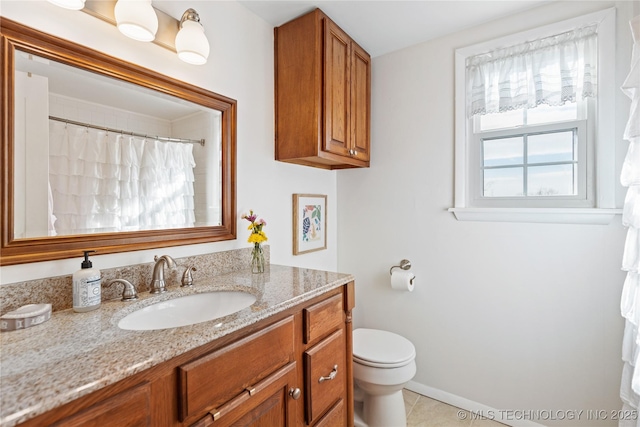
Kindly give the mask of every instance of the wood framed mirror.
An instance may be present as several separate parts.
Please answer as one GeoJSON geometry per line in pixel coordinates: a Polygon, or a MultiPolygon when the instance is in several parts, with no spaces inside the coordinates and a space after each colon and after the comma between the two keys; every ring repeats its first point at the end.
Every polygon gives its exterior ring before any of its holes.
{"type": "MultiPolygon", "coordinates": [[[[0,137],[1,161],[0,192],[0,266],[77,257],[84,250],[94,250],[102,254],[236,239],[236,101],[223,96],[25,26],[3,18],[0,22],[2,104],[0,137]],[[171,172],[164,182],[155,177],[131,191],[131,181],[124,182],[121,176],[133,174],[133,166],[125,175],[123,166],[116,166],[118,178],[111,181],[117,186],[128,186],[126,191],[118,187],[118,194],[143,192],[146,198],[145,203],[135,200],[142,216],[134,219],[121,200],[110,196],[109,203],[83,200],[66,205],[93,205],[91,215],[75,212],[70,214],[81,227],[60,227],[67,210],[60,210],[57,190],[52,190],[52,181],[71,177],[53,178],[61,163],[50,159],[60,148],[46,138],[62,128],[65,135],[64,144],[72,145],[73,133],[87,135],[92,131],[91,141],[100,138],[101,144],[110,144],[106,137],[113,136],[127,144],[151,144],[145,153],[161,149],[165,159],[176,159],[165,144],[200,142],[203,133],[210,137],[204,145],[213,158],[196,151],[199,144],[193,144],[193,170],[188,170],[192,190],[179,193],[180,203],[165,197],[172,192],[178,173],[171,172]],[[71,72],[73,83],[65,85],[93,98],[83,100],[75,99],[73,94],[47,89],[58,85],[54,77],[44,76],[44,93],[34,108],[23,102],[23,89],[37,87],[30,79],[27,84],[21,83],[21,73],[31,79],[33,75],[29,66],[39,69],[46,68],[64,69],[71,72]],[[154,123],[144,123],[147,129],[161,123],[168,134],[140,132],[141,119],[132,124],[118,114],[148,118],[149,112],[125,111],[135,104],[144,104],[166,113],[175,107],[182,121],[169,117],[156,117],[154,123]],[[51,111],[68,112],[69,101],[88,120],[77,121],[72,117],[59,117],[51,111]],[[179,211],[191,219],[177,221],[176,209],[158,213],[157,206],[180,205],[179,211]],[[106,90],[97,87],[85,88],[82,82],[95,79],[106,82],[106,90]],[[198,206],[211,205],[214,199],[213,214],[197,217],[198,206]],[[143,98],[120,94],[119,89],[130,87],[143,98]],[[102,116],[87,113],[87,105],[99,105],[102,116]],[[101,91],[123,105],[105,105],[110,101],[102,101],[101,91]],[[149,188],[165,198],[151,200],[149,188]],[[129,216],[113,218],[114,211],[126,211],[129,216]],[[90,227],[78,218],[95,217],[90,227]],[[211,120],[215,125],[193,125],[195,115],[200,124],[211,120]],[[44,145],[30,146],[29,137],[44,145]],[[148,217],[164,217],[169,222],[157,221],[148,217]],[[208,169],[203,173],[197,169],[199,164],[208,169]],[[154,205],[152,214],[145,206],[154,205]],[[31,121],[34,113],[39,123],[31,121]],[[190,191],[195,195],[182,198],[190,191]],[[38,217],[34,226],[31,217],[38,217]],[[24,134],[36,134],[35,139],[24,134]]],[[[108,186],[101,182],[70,196],[75,200],[108,186]]],[[[96,181],[93,177],[74,177],[77,187],[96,181]]],[[[135,176],[143,174],[144,159],[135,176]]]]}

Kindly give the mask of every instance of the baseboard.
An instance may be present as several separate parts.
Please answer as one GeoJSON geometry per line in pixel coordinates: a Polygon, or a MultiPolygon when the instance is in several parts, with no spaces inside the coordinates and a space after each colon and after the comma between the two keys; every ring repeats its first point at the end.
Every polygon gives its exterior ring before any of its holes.
{"type": "Polygon", "coordinates": [[[472,418],[478,418],[482,417],[492,419],[503,424],[514,427],[544,427],[544,425],[526,419],[530,414],[495,409],[483,404],[428,386],[418,383],[414,381],[410,381],[405,387],[406,389],[450,405],[469,411],[472,418]]]}

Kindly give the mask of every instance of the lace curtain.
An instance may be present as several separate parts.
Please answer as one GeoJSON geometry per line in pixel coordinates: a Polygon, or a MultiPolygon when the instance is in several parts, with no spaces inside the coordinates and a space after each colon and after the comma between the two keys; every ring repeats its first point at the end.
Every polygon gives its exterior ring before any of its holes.
{"type": "Polygon", "coordinates": [[[568,101],[573,102],[580,98],[596,96],[597,79],[597,23],[568,32],[481,54],[467,58],[466,67],[467,112],[468,116],[502,112],[526,107],[531,108],[541,104],[559,106],[568,101]]]}
{"type": "MultiPolygon", "coordinates": [[[[627,271],[621,301],[621,311],[625,321],[622,355],[624,363],[620,394],[623,402],[623,410],[638,410],[640,406],[640,354],[639,350],[640,342],[639,328],[640,320],[640,278],[639,274],[640,254],[640,99],[640,16],[636,16],[631,22],[631,29],[634,42],[632,54],[631,69],[622,87],[623,92],[631,99],[630,115],[624,133],[624,138],[630,142],[621,173],[621,182],[623,186],[628,187],[624,205],[622,221],[624,226],[628,227],[622,263],[623,270],[627,271]]],[[[620,420],[619,426],[640,426],[640,420],[620,420]]]]}
{"type": "Polygon", "coordinates": [[[61,235],[189,227],[194,225],[194,161],[191,144],[158,141],[123,135],[54,121],[50,121],[50,136],[49,179],[52,198],[52,215],[55,219],[55,233],[61,235]]]}

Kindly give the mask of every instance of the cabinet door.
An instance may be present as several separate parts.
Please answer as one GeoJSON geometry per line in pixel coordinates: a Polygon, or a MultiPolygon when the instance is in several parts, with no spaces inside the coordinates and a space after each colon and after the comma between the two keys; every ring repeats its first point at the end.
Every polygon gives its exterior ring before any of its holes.
{"type": "Polygon", "coordinates": [[[349,157],[351,132],[349,107],[350,103],[351,40],[342,30],[329,19],[325,19],[324,29],[325,33],[324,70],[324,150],[336,154],[349,157]]]}
{"type": "Polygon", "coordinates": [[[370,156],[370,92],[371,84],[370,80],[371,76],[370,55],[354,42],[352,46],[351,98],[351,109],[350,114],[352,134],[351,141],[350,154],[357,159],[369,162],[370,156]]]}
{"type": "Polygon", "coordinates": [[[250,390],[242,393],[218,409],[212,410],[204,417],[191,426],[196,427],[219,426],[284,427],[293,426],[296,418],[296,405],[288,403],[291,398],[289,391],[296,388],[296,363],[293,362],[266,378],[250,390]]]}
{"type": "Polygon", "coordinates": [[[322,417],[314,427],[331,427],[340,426],[344,424],[345,416],[346,418],[344,400],[340,399],[329,412],[322,417]]]}
{"type": "Polygon", "coordinates": [[[149,402],[150,388],[149,383],[146,382],[115,395],[86,409],[68,417],[52,425],[58,427],[89,427],[93,426],[98,427],[104,426],[117,420],[117,425],[122,427],[129,426],[133,427],[150,426],[150,406],[149,402]]]}

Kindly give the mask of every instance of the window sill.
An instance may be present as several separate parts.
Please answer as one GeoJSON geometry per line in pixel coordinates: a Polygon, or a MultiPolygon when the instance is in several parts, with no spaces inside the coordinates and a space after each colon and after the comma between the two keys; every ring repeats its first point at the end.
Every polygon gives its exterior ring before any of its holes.
{"type": "Polygon", "coordinates": [[[606,225],[610,223],[615,215],[623,213],[621,209],[577,208],[449,208],[448,211],[453,213],[458,221],[507,222],[536,223],[581,224],[606,225]]]}

